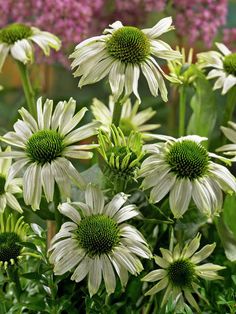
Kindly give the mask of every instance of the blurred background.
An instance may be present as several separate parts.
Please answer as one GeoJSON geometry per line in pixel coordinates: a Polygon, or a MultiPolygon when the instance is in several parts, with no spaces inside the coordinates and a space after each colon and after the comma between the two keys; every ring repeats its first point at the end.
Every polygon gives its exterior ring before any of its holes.
{"type": "MultiPolygon", "coordinates": [[[[236,0],[229,1],[225,0],[145,0],[52,0],[0,0],[0,27],[15,22],[21,22],[38,27],[42,30],[48,31],[58,36],[62,41],[62,48],[60,52],[53,52],[49,58],[45,58],[36,50],[35,62],[30,68],[32,81],[37,95],[53,99],[56,101],[63,100],[73,97],[77,100],[78,109],[84,105],[89,106],[92,102],[93,96],[101,99],[104,103],[108,103],[109,87],[105,80],[94,85],[86,86],[81,89],[77,87],[79,79],[74,79],[70,67],[70,61],[68,57],[78,43],[86,38],[100,34],[109,23],[119,20],[125,25],[133,25],[142,28],[152,26],[161,18],[167,16],[173,16],[173,22],[176,29],[162,37],[174,48],[176,46],[185,47],[188,52],[190,47],[194,47],[194,54],[200,51],[215,49],[214,41],[224,42],[231,50],[236,50],[236,0]]],[[[24,103],[24,97],[17,68],[13,60],[9,57],[0,74],[0,84],[3,88],[0,92],[0,129],[1,135],[11,128],[17,117],[17,111],[24,103]]],[[[162,124],[162,129],[158,132],[175,133],[173,127],[177,109],[175,110],[176,96],[172,88],[170,92],[168,104],[163,103],[159,97],[155,98],[151,96],[145,81],[140,78],[139,90],[142,101],[142,109],[151,106],[158,111],[154,121],[162,124]]],[[[164,70],[168,71],[164,63],[163,64],[164,70]]],[[[91,116],[87,115],[87,119],[91,120],[91,116]]]]}

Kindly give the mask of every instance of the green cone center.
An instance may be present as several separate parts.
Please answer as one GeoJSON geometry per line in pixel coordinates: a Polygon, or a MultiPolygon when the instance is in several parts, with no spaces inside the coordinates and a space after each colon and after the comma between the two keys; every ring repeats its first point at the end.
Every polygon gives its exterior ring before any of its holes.
{"type": "Polygon", "coordinates": [[[188,287],[190,286],[194,278],[195,271],[194,270],[194,266],[190,261],[186,260],[177,260],[170,265],[167,271],[168,271],[168,275],[169,279],[173,286],[176,286],[181,288],[188,287]]]}
{"type": "Polygon", "coordinates": [[[30,159],[34,162],[36,162],[43,165],[47,162],[50,162],[49,163],[58,157],[60,157],[62,153],[64,147],[63,146],[63,137],[55,131],[53,130],[41,130],[32,135],[29,139],[26,145],[26,151],[30,159]]]}
{"type": "Polygon", "coordinates": [[[111,218],[101,214],[93,215],[82,219],[79,225],[77,232],[77,238],[79,241],[81,247],[86,250],[87,254],[90,256],[94,256],[103,254],[110,253],[115,246],[119,243],[119,229],[117,223],[111,218]]]}
{"type": "Polygon", "coordinates": [[[11,24],[0,30],[0,42],[3,42],[9,44],[14,44],[16,41],[28,38],[29,37],[33,34],[32,29],[28,26],[23,24],[17,23],[13,23],[15,24],[11,24]]]}
{"type": "Polygon", "coordinates": [[[0,195],[4,194],[5,192],[5,186],[6,180],[5,176],[1,175],[0,176],[0,195]]]}
{"type": "Polygon", "coordinates": [[[202,145],[197,143],[190,140],[184,140],[175,143],[172,145],[166,157],[166,160],[171,167],[171,171],[175,173],[179,178],[188,178],[191,180],[193,180],[203,176],[206,172],[208,168],[209,160],[208,153],[206,149],[202,145]]]}
{"type": "Polygon", "coordinates": [[[230,54],[224,57],[224,59],[223,63],[224,69],[227,73],[232,75],[235,76],[236,76],[236,53],[231,53],[233,54],[230,54]]]}
{"type": "Polygon", "coordinates": [[[16,233],[12,232],[4,232],[0,234],[0,261],[3,262],[10,262],[11,258],[12,259],[15,261],[20,254],[21,250],[21,246],[16,243],[18,243],[22,240],[20,238],[16,233]]]}
{"type": "Polygon", "coordinates": [[[146,59],[146,58],[150,53],[150,44],[148,39],[146,35],[142,31],[135,27],[125,26],[113,32],[111,38],[107,41],[106,45],[109,55],[117,59],[124,63],[138,64],[146,59]]]}

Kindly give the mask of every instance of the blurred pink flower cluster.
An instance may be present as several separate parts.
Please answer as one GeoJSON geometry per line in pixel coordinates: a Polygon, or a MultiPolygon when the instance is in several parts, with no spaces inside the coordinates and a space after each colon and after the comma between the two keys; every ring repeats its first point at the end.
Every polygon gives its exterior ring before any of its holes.
{"type": "Polygon", "coordinates": [[[153,12],[153,11],[158,12],[163,11],[163,8],[164,10],[166,4],[166,0],[128,0],[130,1],[124,0],[115,0],[115,4],[113,18],[115,20],[120,20],[124,23],[122,24],[139,26],[145,23],[147,18],[148,13],[153,12]]]}
{"type": "Polygon", "coordinates": [[[227,28],[223,30],[223,41],[228,48],[233,51],[236,52],[236,28],[227,28]]]}
{"type": "Polygon", "coordinates": [[[225,24],[226,20],[227,12],[228,0],[175,0],[173,2],[175,13],[175,24],[176,30],[179,35],[187,38],[190,44],[198,40],[203,41],[206,46],[210,47],[214,38],[216,35],[219,28],[220,27],[225,24]]]}
{"type": "MultiPolygon", "coordinates": [[[[36,26],[43,30],[46,30],[58,36],[62,41],[62,52],[52,53],[51,61],[57,60],[61,63],[68,66],[68,56],[75,45],[87,37],[99,34],[108,24],[120,19],[124,25],[129,25],[140,26],[146,23],[150,12],[160,12],[164,10],[168,0],[62,0],[0,0],[0,27],[13,22],[21,22],[36,26]]],[[[209,48],[219,28],[225,23],[227,12],[228,0],[173,0],[173,13],[175,20],[174,22],[177,34],[182,37],[187,38],[190,44],[198,40],[203,41],[209,48]]],[[[225,30],[225,40],[229,42],[232,35],[235,41],[235,30],[225,30]]]]}
{"type": "Polygon", "coordinates": [[[11,0],[0,0],[0,27],[2,27],[9,23],[16,22],[20,22],[27,23],[31,25],[39,27],[42,30],[48,31],[58,36],[62,41],[63,50],[61,52],[53,54],[51,60],[57,59],[57,60],[65,65],[68,64],[67,57],[65,56],[65,52],[71,51],[71,46],[73,46],[90,35],[94,35],[95,30],[94,19],[101,10],[105,0],[52,0],[17,0],[19,1],[11,0]]]}

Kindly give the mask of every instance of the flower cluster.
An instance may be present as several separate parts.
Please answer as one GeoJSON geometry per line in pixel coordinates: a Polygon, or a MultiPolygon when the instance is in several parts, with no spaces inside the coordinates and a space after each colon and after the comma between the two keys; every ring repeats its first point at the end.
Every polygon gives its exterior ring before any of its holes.
{"type": "MultiPolygon", "coordinates": [[[[93,18],[101,8],[104,2],[103,0],[90,1],[86,0],[81,1],[71,0],[67,0],[63,1],[59,0],[53,1],[34,0],[26,1],[16,1],[11,0],[9,1],[1,1],[0,6],[0,26],[4,26],[13,21],[16,22],[25,23],[44,29],[58,36],[62,40],[63,46],[63,52],[66,52],[74,43],[82,40],[86,36],[94,32],[94,28],[90,25],[93,24],[93,18]]],[[[68,61],[64,54],[61,53],[52,55],[52,57],[46,59],[53,61],[58,60],[63,64],[68,65],[68,61]]]]}
{"type": "Polygon", "coordinates": [[[196,40],[200,40],[204,42],[207,47],[211,46],[213,40],[216,35],[218,30],[220,26],[224,25],[226,21],[227,9],[228,0],[221,0],[217,1],[213,0],[195,0],[191,1],[185,0],[174,0],[173,2],[175,10],[175,19],[174,17],[177,32],[180,36],[187,37],[190,44],[194,43],[196,40]],[[186,33],[186,29],[189,31],[186,33]]]}

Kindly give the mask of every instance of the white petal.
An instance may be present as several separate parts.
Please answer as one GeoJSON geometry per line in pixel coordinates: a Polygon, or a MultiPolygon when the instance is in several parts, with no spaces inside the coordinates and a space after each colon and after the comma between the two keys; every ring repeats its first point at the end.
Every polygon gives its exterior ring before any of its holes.
{"type": "Polygon", "coordinates": [[[158,23],[151,28],[142,30],[147,36],[152,38],[156,38],[165,33],[171,30],[173,28],[171,27],[172,21],[172,17],[168,17],[161,19],[158,23]]]}
{"type": "Polygon", "coordinates": [[[98,290],[101,283],[102,275],[102,264],[99,257],[95,257],[91,263],[88,276],[88,288],[90,296],[91,297],[95,294],[96,294],[98,290]]]}
{"type": "Polygon", "coordinates": [[[9,47],[5,44],[4,43],[0,43],[0,72],[1,72],[3,65],[7,56],[9,51],[9,47]]]}
{"type": "Polygon", "coordinates": [[[175,183],[176,177],[173,173],[167,173],[158,183],[158,184],[154,186],[155,187],[151,190],[150,197],[150,202],[152,203],[156,203],[158,202],[166,196],[166,195],[172,188],[175,183]]]}
{"type": "Polygon", "coordinates": [[[76,223],[77,223],[78,225],[81,220],[80,214],[79,213],[74,207],[67,203],[63,203],[58,206],[58,210],[64,215],[71,219],[72,220],[76,223]]]}
{"type": "Polygon", "coordinates": [[[115,214],[123,205],[127,200],[128,199],[128,195],[125,194],[121,192],[121,193],[118,194],[114,196],[112,200],[105,206],[104,210],[104,214],[109,215],[107,216],[113,217],[115,214]]]}
{"type": "Polygon", "coordinates": [[[48,203],[49,202],[53,201],[54,189],[54,177],[51,169],[51,165],[49,163],[45,163],[42,167],[41,173],[41,177],[43,189],[48,203]]]}
{"type": "Polygon", "coordinates": [[[86,204],[87,204],[93,209],[93,213],[96,214],[101,213],[103,212],[104,204],[104,196],[101,190],[97,188],[91,184],[89,184],[86,189],[85,194],[86,204]]]}
{"type": "Polygon", "coordinates": [[[167,287],[169,280],[168,282],[168,277],[166,277],[162,279],[161,278],[160,282],[159,282],[153,287],[144,294],[146,295],[150,295],[155,294],[164,289],[167,287]]]}
{"type": "Polygon", "coordinates": [[[167,271],[163,269],[156,269],[158,270],[154,270],[149,273],[144,277],[143,276],[142,281],[146,281],[151,282],[157,281],[161,279],[167,275],[167,271]]]}
{"type": "Polygon", "coordinates": [[[232,75],[228,75],[225,79],[224,81],[222,95],[226,94],[235,84],[236,86],[236,77],[235,77],[232,75]]]}
{"type": "Polygon", "coordinates": [[[108,294],[109,295],[115,291],[116,284],[116,280],[114,271],[110,261],[106,255],[104,254],[100,256],[100,257],[102,264],[102,273],[104,280],[106,288],[106,290],[108,294]]]}
{"type": "Polygon", "coordinates": [[[20,61],[25,64],[32,61],[33,59],[33,51],[31,46],[28,40],[24,39],[20,40],[19,40],[14,43],[10,50],[12,55],[15,59],[20,61]]]}
{"type": "Polygon", "coordinates": [[[220,43],[216,42],[215,44],[219,50],[224,54],[222,55],[226,55],[224,56],[231,54],[232,52],[222,43],[220,43]]]}
{"type": "Polygon", "coordinates": [[[7,192],[5,195],[6,195],[6,199],[9,206],[14,209],[18,211],[19,213],[23,213],[23,211],[19,203],[15,197],[15,196],[7,192]]]}
{"type": "Polygon", "coordinates": [[[192,184],[189,179],[178,179],[175,183],[175,184],[170,193],[170,206],[171,210],[173,213],[175,218],[180,218],[187,211],[191,197],[192,191],[192,184]]]}

